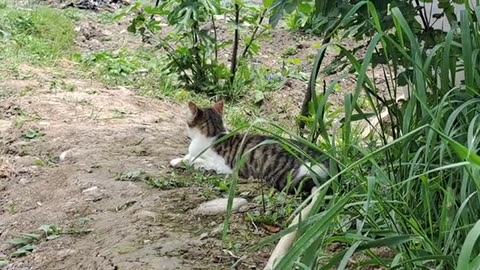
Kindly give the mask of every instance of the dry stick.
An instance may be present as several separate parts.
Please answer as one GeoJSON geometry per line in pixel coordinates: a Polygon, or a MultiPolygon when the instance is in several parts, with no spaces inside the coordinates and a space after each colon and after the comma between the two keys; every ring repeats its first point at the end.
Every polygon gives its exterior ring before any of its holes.
{"type": "Polygon", "coordinates": [[[433,35],[432,30],[431,32],[430,22],[427,18],[426,9],[425,11],[425,6],[421,6],[419,0],[415,0],[416,5],[417,5],[416,7],[418,14],[420,17],[424,26],[424,30],[432,39],[434,38],[433,35]]]}
{"type": "Polygon", "coordinates": [[[267,213],[266,212],[266,204],[264,194],[264,190],[262,185],[261,192],[262,200],[263,214],[267,213]]]}
{"type": "Polygon", "coordinates": [[[232,266],[231,269],[236,269],[247,257],[247,255],[244,255],[238,259],[232,266]]]}
{"type": "MultiPolygon", "coordinates": [[[[180,66],[180,64],[177,59],[174,55],[172,51],[174,51],[174,50],[166,41],[162,40],[161,40],[162,42],[159,46],[164,49],[169,56],[177,65],[178,66],[180,66]]],[[[193,83],[193,82],[189,75],[183,70],[182,72],[187,80],[191,83],[193,83]]]]}
{"type": "Polygon", "coordinates": [[[238,31],[239,23],[239,12],[240,8],[238,4],[235,4],[235,28],[234,41],[232,53],[231,70],[230,68],[231,74],[230,82],[233,84],[235,76],[237,65],[237,59],[239,40],[239,29],[238,31]]]}
{"type": "Polygon", "coordinates": [[[214,37],[215,43],[214,41],[215,55],[215,61],[218,61],[218,53],[217,36],[217,30],[216,28],[214,16],[212,14],[211,19],[214,32],[214,37]]]}
{"type": "Polygon", "coordinates": [[[417,12],[421,19],[424,26],[424,30],[427,31],[428,31],[430,27],[427,19],[426,18],[426,13],[424,5],[423,8],[420,4],[419,0],[415,0],[417,12]],[[421,11],[422,9],[423,11],[423,12],[421,11]]]}
{"type": "MultiPolygon", "coordinates": [[[[158,7],[160,0],[156,0],[155,7],[156,9],[158,7]]],[[[154,14],[152,14],[150,18],[152,21],[154,18],[154,14]]]]}
{"type": "MultiPolygon", "coordinates": [[[[171,52],[175,50],[165,41],[166,40],[160,39],[161,43],[161,45],[160,45],[178,66],[179,66],[179,63],[176,58],[173,54],[173,53],[171,52]]],[[[187,79],[190,83],[193,83],[192,80],[184,70],[183,72],[184,74],[187,79]]],[[[155,4],[155,8],[157,8],[160,2],[160,0],[156,0],[155,4]]],[[[150,18],[152,20],[154,19],[154,15],[156,14],[152,14],[150,18]]]]}
{"type": "MultiPolygon", "coordinates": [[[[162,44],[160,45],[167,53],[177,65],[178,66],[180,66],[178,61],[174,55],[173,55],[172,51],[174,51],[174,49],[162,39],[161,40],[162,44]]],[[[193,82],[189,75],[184,71],[183,72],[184,74],[186,79],[191,83],[189,84],[193,84],[193,82]]],[[[155,4],[155,8],[157,8],[159,6],[160,0],[156,0],[155,4]]],[[[156,14],[152,14],[150,18],[152,20],[154,19],[154,15],[156,14]]],[[[215,45],[216,47],[216,43],[215,41],[215,45]]],[[[212,18],[213,20],[213,17],[212,18]]]]}
{"type": "Polygon", "coordinates": [[[248,52],[249,49],[251,45],[255,39],[255,36],[258,31],[258,30],[264,19],[267,9],[264,9],[260,17],[258,24],[255,28],[247,45],[246,45],[244,50],[242,54],[242,57],[245,57],[248,52]]]}
{"type": "MultiPolygon", "coordinates": [[[[388,79],[387,78],[387,73],[383,64],[382,66],[383,76],[384,76],[387,89],[391,100],[394,99],[397,104],[397,98],[396,100],[397,95],[394,87],[393,91],[394,89],[393,97],[392,94],[391,87],[388,79]]],[[[391,110],[388,110],[391,121],[394,123],[394,118],[398,123],[398,120],[396,116],[398,114],[393,115],[391,112],[391,110]]],[[[393,124],[391,125],[392,133],[392,134],[395,139],[396,135],[395,128],[393,124]]],[[[379,53],[379,52],[376,48],[377,53],[379,53]]],[[[396,110],[396,114],[398,111],[399,110],[396,110]]],[[[395,107],[392,108],[395,109],[395,107]]],[[[390,164],[392,164],[391,161],[390,164]]]]}
{"type": "MultiPolygon", "coordinates": [[[[379,100],[387,109],[388,111],[388,106],[385,102],[383,98],[373,91],[373,89],[368,88],[368,90],[367,91],[374,95],[376,99],[375,100],[376,106],[378,106],[379,100]]],[[[379,120],[380,130],[382,130],[380,136],[384,143],[385,144],[387,144],[387,140],[385,136],[384,129],[384,123],[383,118],[380,118],[379,120]]],[[[371,71],[372,73],[372,80],[374,90],[376,88],[375,83],[375,72],[373,67],[371,71]]],[[[374,107],[374,111],[376,112],[376,110],[374,107]]],[[[375,107],[375,106],[373,103],[372,105],[375,107]]]]}

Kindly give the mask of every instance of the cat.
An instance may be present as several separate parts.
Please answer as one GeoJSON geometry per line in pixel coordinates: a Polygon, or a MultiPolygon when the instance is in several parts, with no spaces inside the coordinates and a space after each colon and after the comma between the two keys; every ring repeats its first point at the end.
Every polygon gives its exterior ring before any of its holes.
{"type": "MultiPolygon", "coordinates": [[[[188,152],[184,157],[171,160],[170,166],[177,167],[184,163],[190,164],[195,168],[215,172],[221,174],[231,174],[240,156],[250,150],[244,165],[239,171],[239,176],[246,178],[251,177],[264,180],[278,190],[284,190],[287,186],[289,177],[293,176],[292,189],[286,190],[290,192],[300,185],[303,191],[310,191],[313,195],[311,202],[293,220],[289,227],[294,226],[300,221],[301,217],[306,217],[317,199],[319,192],[315,193],[316,187],[312,179],[318,177],[324,181],[328,176],[328,163],[317,163],[312,166],[310,162],[303,162],[294,157],[279,144],[260,144],[274,138],[270,136],[255,134],[244,134],[238,133],[230,136],[223,122],[223,111],[224,105],[223,101],[219,101],[209,108],[200,108],[193,102],[188,103],[191,114],[190,118],[187,122],[187,134],[191,141],[188,152]],[[308,182],[300,184],[305,178],[308,182]]],[[[273,270],[276,262],[286,255],[295,240],[297,231],[294,231],[281,237],[265,266],[264,270],[273,270]]]]}
{"type": "Polygon", "coordinates": [[[177,167],[184,163],[191,165],[195,168],[207,171],[213,171],[219,174],[231,174],[240,156],[248,150],[253,149],[247,156],[245,164],[239,171],[239,176],[245,178],[251,177],[264,180],[278,190],[283,190],[287,187],[291,187],[287,191],[292,193],[297,186],[308,192],[315,184],[313,178],[321,181],[328,178],[328,163],[318,163],[312,166],[310,162],[303,162],[293,156],[278,143],[258,145],[267,140],[272,140],[274,137],[257,134],[244,134],[240,133],[227,137],[228,131],[224,124],[223,117],[224,101],[218,101],[212,107],[200,108],[193,102],[188,103],[191,115],[187,123],[187,134],[191,141],[187,153],[184,157],[171,160],[170,166],[177,167]],[[288,179],[292,180],[289,186],[288,179]]]}

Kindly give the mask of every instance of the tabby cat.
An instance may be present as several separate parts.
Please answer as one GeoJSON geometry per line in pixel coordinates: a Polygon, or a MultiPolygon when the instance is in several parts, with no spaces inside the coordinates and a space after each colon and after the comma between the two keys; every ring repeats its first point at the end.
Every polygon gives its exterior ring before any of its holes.
{"type": "MultiPolygon", "coordinates": [[[[262,142],[273,138],[268,136],[255,134],[236,134],[218,142],[215,142],[228,134],[222,118],[224,105],[223,101],[219,101],[210,108],[200,108],[192,102],[188,103],[191,113],[191,117],[187,123],[187,134],[191,140],[188,153],[182,158],[173,159],[170,163],[172,167],[177,167],[183,162],[194,166],[194,168],[215,172],[221,174],[231,174],[239,157],[246,151],[255,147],[262,142]]],[[[282,190],[286,187],[289,176],[292,181],[288,191],[292,192],[303,180],[308,180],[301,185],[303,190],[309,192],[314,185],[313,177],[317,177],[319,181],[328,178],[327,164],[317,164],[308,169],[310,162],[303,163],[285,150],[281,145],[276,143],[260,145],[249,153],[245,165],[239,170],[239,175],[244,178],[252,177],[258,179],[262,179],[278,190],[282,190]]]]}

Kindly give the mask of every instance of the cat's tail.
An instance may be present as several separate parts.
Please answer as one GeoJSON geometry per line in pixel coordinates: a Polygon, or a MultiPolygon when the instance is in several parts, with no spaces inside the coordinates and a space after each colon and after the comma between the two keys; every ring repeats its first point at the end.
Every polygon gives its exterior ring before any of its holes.
{"type": "MultiPolygon", "coordinates": [[[[296,237],[296,231],[294,231],[282,237],[279,241],[271,255],[264,269],[265,270],[274,270],[274,264],[279,262],[288,252],[292,245],[296,237]]],[[[316,192],[318,188],[314,186],[311,191],[312,194],[315,194],[312,199],[310,203],[294,218],[292,222],[289,226],[290,227],[294,226],[298,224],[301,218],[303,219],[308,216],[313,206],[317,200],[319,196],[320,192],[316,192]]]]}

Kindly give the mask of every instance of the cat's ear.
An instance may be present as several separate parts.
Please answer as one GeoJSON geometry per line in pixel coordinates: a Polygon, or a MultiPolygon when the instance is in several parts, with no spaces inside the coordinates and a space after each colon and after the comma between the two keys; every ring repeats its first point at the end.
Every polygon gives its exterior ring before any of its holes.
{"type": "Polygon", "coordinates": [[[214,110],[221,114],[223,114],[224,102],[225,101],[221,100],[215,103],[213,108],[216,109],[214,110]]]}
{"type": "Polygon", "coordinates": [[[191,112],[193,116],[196,116],[200,111],[201,113],[201,111],[195,103],[191,102],[189,102],[188,105],[191,112]]]}

